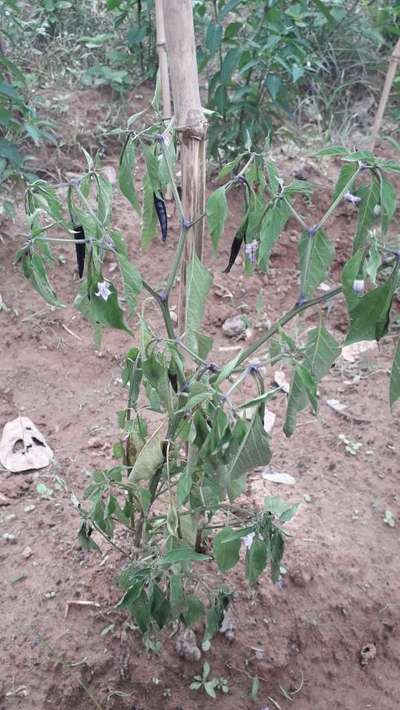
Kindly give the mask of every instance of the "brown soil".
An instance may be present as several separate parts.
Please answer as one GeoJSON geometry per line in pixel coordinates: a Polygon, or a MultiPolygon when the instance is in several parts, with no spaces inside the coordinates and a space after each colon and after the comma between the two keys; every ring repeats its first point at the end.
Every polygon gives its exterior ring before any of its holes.
{"type": "MultiPolygon", "coordinates": [[[[2,574],[0,708],[61,709],[116,708],[136,710],[212,708],[216,702],[188,688],[204,660],[209,661],[212,676],[223,676],[229,683],[229,695],[217,697],[221,710],[236,708],[316,710],[396,710],[399,706],[400,679],[398,523],[393,529],[382,521],[387,508],[400,520],[398,480],[399,417],[390,415],[388,404],[388,370],[393,349],[393,337],[386,337],[377,350],[351,365],[341,359],[320,386],[320,417],[302,414],[295,435],[287,441],[281,432],[283,401],[277,403],[277,420],[273,433],[273,467],[296,476],[296,486],[288,488],[266,483],[256,472],[250,478],[246,497],[257,505],[267,493],[304,503],[287,530],[294,536],[288,540],[284,560],[287,572],[275,586],[265,574],[252,590],[246,586],[241,569],[218,581],[236,588],[233,609],[237,625],[236,640],[216,639],[200,663],[191,664],[176,657],[173,638],[163,635],[163,649],[158,656],[145,649],[138,633],[127,626],[125,617],[111,609],[119,596],[113,579],[123,563],[114,550],[105,558],[79,549],[76,538],[79,519],[69,499],[72,489],[79,496],[87,484],[87,470],[112,464],[111,446],[117,436],[116,411],[123,406],[124,394],[119,378],[121,361],[130,344],[128,336],[112,332],[105,333],[101,352],[95,352],[89,327],[71,305],[61,312],[50,309],[31,289],[11,261],[25,231],[21,206],[16,224],[3,225],[0,292],[9,310],[1,310],[0,424],[24,412],[43,431],[57,458],[53,466],[42,472],[14,475],[1,471],[0,490],[11,502],[0,510],[1,534],[14,533],[15,543],[1,538],[0,557],[2,574]],[[346,417],[336,414],[325,403],[331,397],[347,403],[346,417]],[[376,646],[376,657],[361,667],[360,652],[365,645],[376,646]],[[361,445],[356,455],[346,453],[340,434],[361,445]],[[253,676],[260,678],[260,689],[255,703],[248,697],[253,676]],[[66,604],[72,600],[94,601],[100,607],[72,606],[65,617],[66,604]],[[54,492],[48,501],[37,493],[36,483],[43,482],[54,492]],[[28,545],[33,553],[27,560],[22,553],[28,545]]],[[[240,206],[233,195],[231,217],[219,257],[206,259],[216,279],[206,318],[208,328],[215,337],[216,359],[229,356],[218,348],[233,345],[222,334],[220,324],[242,306],[253,324],[253,337],[257,336],[255,304],[261,292],[267,317],[272,319],[292,305],[296,298],[297,230],[291,222],[273,256],[270,274],[243,279],[239,265],[227,276],[220,274],[228,259],[230,236],[239,219],[240,206]],[[229,298],[217,285],[222,283],[233,295],[229,298]]],[[[138,250],[138,225],[125,199],[117,195],[113,212],[118,226],[131,241],[131,252],[149,282],[158,284],[174,252],[177,236],[175,227],[166,246],[158,244],[146,254],[138,250]]],[[[353,207],[342,206],[327,230],[336,244],[338,269],[349,251],[348,231],[354,221],[353,207]]],[[[64,302],[71,303],[77,288],[74,255],[60,250],[65,259],[56,266],[53,279],[64,302]]],[[[99,116],[93,108],[99,94],[90,91],[71,96],[72,111],[79,111],[80,125],[95,126],[99,116]]],[[[79,171],[84,164],[77,151],[47,155],[46,171],[79,171]]],[[[341,338],[345,314],[340,301],[328,315],[330,328],[341,338]]],[[[311,178],[328,190],[332,181],[308,162],[311,178]]],[[[277,155],[287,177],[298,167],[294,162],[277,155]]],[[[105,164],[117,166],[117,151],[112,146],[105,155],[105,164]]],[[[321,198],[311,207],[315,218],[322,211],[321,198]]],[[[215,568],[209,562],[205,577],[215,581],[215,568]]],[[[316,319],[312,314],[302,321],[307,325],[316,319]]],[[[113,265],[110,259],[106,272],[112,274],[113,265]]]]}

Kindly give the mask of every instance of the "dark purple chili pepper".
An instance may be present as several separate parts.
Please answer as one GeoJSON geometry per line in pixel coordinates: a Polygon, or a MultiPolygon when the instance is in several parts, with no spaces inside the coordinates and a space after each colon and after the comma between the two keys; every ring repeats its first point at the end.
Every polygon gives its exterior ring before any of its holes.
{"type": "Polygon", "coordinates": [[[164,242],[166,241],[168,232],[168,222],[166,209],[165,202],[163,198],[161,191],[158,196],[154,192],[154,203],[161,230],[162,240],[164,242]]]}
{"type": "Polygon", "coordinates": [[[247,217],[246,217],[236,233],[231,246],[231,250],[228,265],[222,273],[229,273],[236,260],[241,248],[242,243],[245,239],[247,228],[248,221],[247,217]]]}
{"type": "Polygon", "coordinates": [[[76,255],[78,267],[78,273],[80,278],[82,278],[84,272],[85,254],[85,243],[78,243],[78,241],[85,240],[85,235],[83,227],[80,225],[76,225],[78,226],[74,226],[74,237],[77,241],[75,244],[76,255]]]}

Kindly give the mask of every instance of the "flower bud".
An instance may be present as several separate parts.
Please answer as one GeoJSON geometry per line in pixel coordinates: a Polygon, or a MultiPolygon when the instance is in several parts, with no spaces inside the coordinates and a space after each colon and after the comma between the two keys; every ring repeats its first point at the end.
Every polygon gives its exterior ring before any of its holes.
{"type": "Polygon", "coordinates": [[[360,295],[364,294],[365,290],[365,284],[364,279],[360,278],[358,278],[353,281],[353,290],[356,294],[360,295]]]}
{"type": "Polygon", "coordinates": [[[378,217],[379,216],[381,212],[381,208],[380,204],[376,204],[373,209],[373,212],[374,216],[378,217]]]}

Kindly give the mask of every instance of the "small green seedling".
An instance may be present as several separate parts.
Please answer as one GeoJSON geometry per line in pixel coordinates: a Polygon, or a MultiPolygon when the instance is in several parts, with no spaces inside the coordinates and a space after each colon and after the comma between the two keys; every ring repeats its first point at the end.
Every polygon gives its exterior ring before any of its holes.
{"type": "Polygon", "coordinates": [[[193,681],[190,686],[190,689],[195,691],[203,689],[205,693],[214,699],[216,699],[216,690],[219,690],[226,695],[229,691],[229,688],[227,680],[221,677],[216,677],[209,679],[210,671],[210,666],[206,661],[203,665],[202,675],[195,675],[193,681]]]}

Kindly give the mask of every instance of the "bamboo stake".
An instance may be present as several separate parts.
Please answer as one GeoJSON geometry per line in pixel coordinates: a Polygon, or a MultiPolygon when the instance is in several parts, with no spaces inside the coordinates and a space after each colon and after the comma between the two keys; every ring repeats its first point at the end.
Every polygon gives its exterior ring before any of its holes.
{"type": "Polygon", "coordinates": [[[384,113],[391,89],[396,73],[398,63],[400,59],[400,39],[399,39],[393,51],[389,61],[389,65],[381,97],[376,115],[371,134],[370,150],[373,151],[379,134],[384,113]]]}
{"type": "MultiPolygon", "coordinates": [[[[205,154],[207,127],[201,104],[199,86],[193,21],[192,0],[163,0],[165,31],[174,105],[175,128],[180,135],[181,149],[182,184],[182,200],[185,217],[188,222],[195,221],[205,210],[205,180],[206,172],[205,154]]],[[[204,220],[199,220],[189,233],[182,265],[178,311],[178,320],[180,332],[184,329],[185,316],[186,265],[194,252],[202,260],[203,244],[204,220]]]]}
{"type": "MultiPolygon", "coordinates": [[[[170,85],[168,65],[168,60],[166,46],[163,7],[162,0],[155,0],[156,34],[156,43],[161,84],[163,118],[166,120],[171,119],[172,111],[170,85]]],[[[169,185],[164,195],[166,200],[172,200],[172,195],[169,185]]]]}

